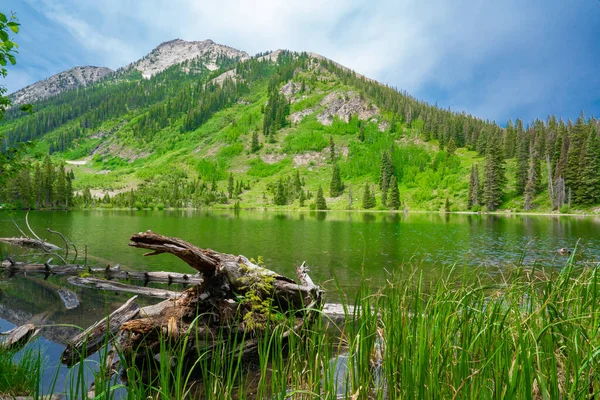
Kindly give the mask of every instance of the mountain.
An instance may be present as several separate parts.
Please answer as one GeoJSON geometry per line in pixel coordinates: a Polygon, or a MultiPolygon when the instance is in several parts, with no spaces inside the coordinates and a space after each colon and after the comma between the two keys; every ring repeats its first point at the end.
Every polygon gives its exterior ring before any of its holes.
{"type": "Polygon", "coordinates": [[[135,69],[139,71],[144,78],[148,79],[174,65],[201,58],[204,66],[210,70],[214,70],[218,69],[217,60],[221,58],[235,59],[241,61],[248,59],[249,57],[247,53],[233,48],[215,43],[211,40],[197,41],[186,41],[179,39],[165,42],[159,45],[143,58],[125,67],[125,70],[135,69]]]}
{"type": "Polygon", "coordinates": [[[26,208],[65,207],[63,171],[51,166],[64,163],[77,197],[74,202],[80,206],[154,208],[172,207],[313,208],[326,205],[331,209],[401,209],[466,211],[471,210],[577,210],[600,213],[600,122],[582,116],[574,123],[566,123],[554,116],[526,125],[518,119],[503,126],[463,113],[439,108],[357,73],[319,54],[278,50],[249,57],[247,53],[210,41],[186,42],[178,39],[161,44],[145,57],[79,90],[68,90],[35,103],[35,114],[26,116],[13,108],[0,123],[1,150],[31,139],[37,142],[31,154],[38,159],[51,155],[41,166],[36,162],[5,188],[0,188],[0,202],[26,208]]]}
{"type": "Polygon", "coordinates": [[[114,72],[110,69],[105,67],[85,66],[79,66],[57,74],[28,86],[13,93],[9,96],[13,104],[33,103],[58,94],[64,91],[87,86],[96,82],[114,72]]]}

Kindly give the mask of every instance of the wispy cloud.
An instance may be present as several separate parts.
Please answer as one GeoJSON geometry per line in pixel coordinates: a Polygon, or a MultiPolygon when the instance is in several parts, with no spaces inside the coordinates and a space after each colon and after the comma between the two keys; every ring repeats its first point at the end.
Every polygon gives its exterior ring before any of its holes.
{"type": "Polygon", "coordinates": [[[27,0],[28,4],[69,35],[74,52],[113,68],[126,64],[144,55],[161,42],[178,37],[188,40],[211,39],[252,53],[277,48],[313,51],[333,59],[359,72],[409,92],[420,98],[501,122],[519,115],[527,119],[551,113],[576,116],[580,109],[599,103],[600,83],[596,72],[600,57],[597,42],[600,31],[600,3],[593,1],[566,2],[557,0],[483,2],[476,0],[433,0],[425,2],[416,0],[383,0],[368,2],[364,0],[251,0],[200,1],[196,0],[147,0],[143,2],[128,0],[97,0],[93,1],[65,0],[27,0]]]}

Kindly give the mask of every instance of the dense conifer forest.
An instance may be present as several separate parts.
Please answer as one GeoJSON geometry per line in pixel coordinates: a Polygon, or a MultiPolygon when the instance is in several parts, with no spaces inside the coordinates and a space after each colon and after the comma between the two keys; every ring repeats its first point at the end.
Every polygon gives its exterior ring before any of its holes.
{"type": "Polygon", "coordinates": [[[136,71],[122,70],[88,87],[69,91],[35,104],[31,116],[10,109],[0,127],[3,152],[21,142],[32,140],[37,144],[29,152],[30,167],[24,169],[0,191],[0,205],[19,208],[114,207],[133,208],[198,208],[202,207],[348,209],[479,211],[592,211],[600,202],[600,163],[599,122],[582,114],[574,122],[554,116],[527,122],[518,119],[501,124],[431,105],[360,75],[326,59],[309,54],[280,51],[275,58],[268,52],[243,61],[220,57],[217,70],[208,70],[201,58],[176,65],[146,80],[136,71]]]}

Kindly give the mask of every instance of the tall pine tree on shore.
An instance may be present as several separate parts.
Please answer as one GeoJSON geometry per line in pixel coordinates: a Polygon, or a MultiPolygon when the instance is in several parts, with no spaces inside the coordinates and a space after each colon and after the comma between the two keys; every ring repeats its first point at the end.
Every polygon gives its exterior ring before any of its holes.
{"type": "Polygon", "coordinates": [[[390,196],[389,201],[388,203],[390,208],[394,210],[398,210],[400,206],[400,199],[399,190],[396,178],[395,176],[392,176],[390,182],[389,188],[390,196]]]}
{"type": "Polygon", "coordinates": [[[504,187],[506,182],[504,162],[504,159],[499,141],[499,135],[491,133],[488,137],[488,141],[486,155],[486,162],[484,172],[484,180],[483,203],[490,211],[495,211],[501,205],[504,187]]]}
{"type": "Polygon", "coordinates": [[[333,165],[332,176],[330,183],[330,197],[338,197],[343,193],[344,187],[343,183],[341,179],[339,167],[337,163],[333,165]]]}
{"type": "Polygon", "coordinates": [[[327,206],[325,196],[324,198],[323,190],[321,186],[319,186],[316,197],[315,201],[315,205],[317,210],[327,210],[327,206]]]}
{"type": "Polygon", "coordinates": [[[587,204],[595,204],[600,203],[600,140],[597,133],[594,128],[589,134],[586,142],[585,151],[581,173],[581,179],[580,192],[578,196],[581,202],[587,204]]]}

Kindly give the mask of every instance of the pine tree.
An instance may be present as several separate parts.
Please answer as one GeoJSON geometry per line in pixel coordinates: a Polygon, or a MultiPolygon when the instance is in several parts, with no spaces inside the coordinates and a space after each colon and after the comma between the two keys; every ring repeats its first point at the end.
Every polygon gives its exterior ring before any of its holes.
{"type": "Polygon", "coordinates": [[[591,204],[595,204],[600,203],[600,140],[596,131],[592,130],[589,134],[586,143],[586,145],[581,176],[581,183],[580,187],[581,191],[578,197],[582,203],[591,204]]]}
{"type": "Polygon", "coordinates": [[[587,137],[586,132],[587,128],[583,111],[576,123],[571,130],[570,135],[570,141],[564,175],[565,184],[567,191],[572,193],[572,202],[577,203],[579,202],[578,189],[580,185],[580,179],[581,175],[580,171],[581,155],[582,148],[587,137]]]}
{"type": "Polygon", "coordinates": [[[470,209],[479,205],[479,194],[480,190],[478,165],[474,164],[471,169],[470,182],[469,188],[468,207],[470,209]]]}
{"type": "Polygon", "coordinates": [[[399,190],[396,178],[395,176],[392,176],[390,183],[390,192],[389,207],[394,210],[398,210],[400,206],[400,199],[399,190]]]}
{"type": "Polygon", "coordinates": [[[330,135],[329,147],[330,153],[330,159],[331,163],[335,163],[336,159],[335,143],[334,142],[333,137],[334,136],[330,135]]]}
{"type": "Polygon", "coordinates": [[[327,206],[326,201],[324,197],[322,188],[323,187],[319,186],[316,197],[315,201],[316,209],[319,210],[327,210],[327,206]]]}
{"type": "Polygon", "coordinates": [[[66,187],[66,176],[64,166],[65,165],[61,163],[59,167],[56,179],[56,196],[57,200],[56,202],[56,206],[61,207],[66,207],[67,188],[66,187]]]}
{"type": "Polygon", "coordinates": [[[233,173],[230,172],[228,180],[228,190],[229,198],[231,199],[233,198],[234,190],[234,180],[233,173]]]}
{"type": "Polygon", "coordinates": [[[370,209],[376,206],[374,194],[372,194],[368,183],[365,183],[365,185],[363,193],[362,205],[364,209],[370,209]]]}
{"type": "Polygon", "coordinates": [[[454,155],[457,149],[456,144],[453,137],[451,137],[447,145],[447,152],[449,156],[454,155]]]}
{"type": "Polygon", "coordinates": [[[339,167],[336,162],[333,167],[332,173],[332,177],[330,183],[330,196],[333,197],[337,197],[341,195],[343,191],[344,187],[340,176],[340,172],[339,167]]]}
{"type": "Polygon", "coordinates": [[[286,197],[284,183],[282,179],[279,179],[276,190],[276,193],[274,199],[274,204],[277,205],[286,205],[287,203],[287,199],[286,197]]]}
{"type": "Polygon", "coordinates": [[[516,135],[514,125],[512,120],[509,120],[504,131],[504,154],[506,158],[514,158],[515,154],[516,135]]]}
{"type": "Polygon", "coordinates": [[[502,202],[502,197],[504,188],[506,181],[504,165],[504,160],[497,135],[489,135],[488,140],[488,144],[486,154],[486,161],[484,173],[484,180],[483,203],[490,211],[495,211],[502,202]]]}
{"type": "Polygon", "coordinates": [[[299,198],[299,205],[300,207],[304,207],[305,205],[306,196],[304,190],[301,189],[300,191],[299,198]]]}
{"type": "Polygon", "coordinates": [[[521,120],[517,119],[516,131],[517,147],[517,165],[515,179],[515,186],[517,195],[523,195],[527,181],[527,174],[529,163],[529,142],[523,128],[523,124],[521,120]]]}
{"type": "Polygon", "coordinates": [[[257,131],[254,131],[252,135],[251,147],[251,151],[252,153],[256,153],[260,148],[260,144],[259,140],[258,133],[257,131]]]}
{"type": "Polygon", "coordinates": [[[54,201],[54,186],[55,172],[54,167],[51,162],[50,158],[47,154],[43,162],[42,173],[43,200],[44,207],[48,208],[52,208],[54,201]]]}
{"type": "Polygon", "coordinates": [[[72,178],[70,174],[67,174],[66,185],[66,191],[65,206],[68,208],[73,206],[73,195],[72,178]]]}
{"type": "Polygon", "coordinates": [[[530,157],[529,164],[527,181],[526,186],[524,192],[524,210],[531,210],[532,206],[533,199],[536,193],[536,183],[538,179],[536,170],[535,165],[536,161],[533,146],[530,150],[530,157]]]}

